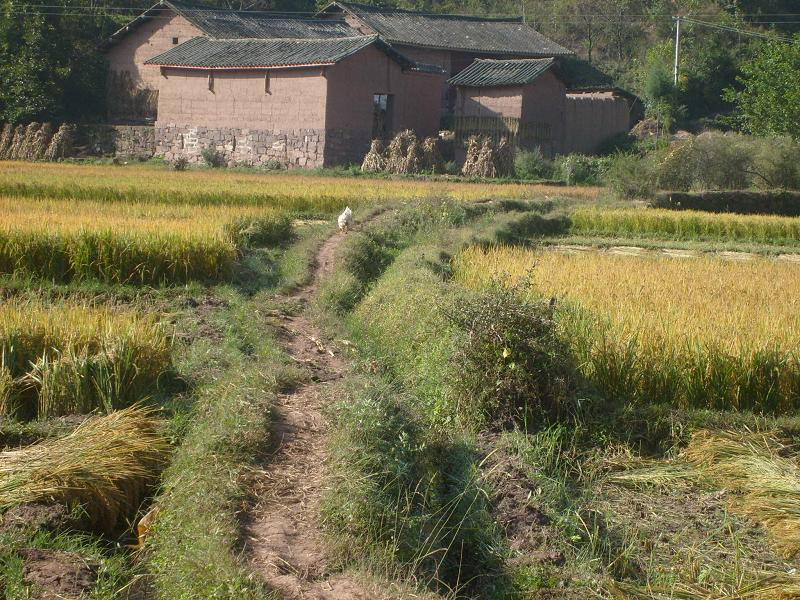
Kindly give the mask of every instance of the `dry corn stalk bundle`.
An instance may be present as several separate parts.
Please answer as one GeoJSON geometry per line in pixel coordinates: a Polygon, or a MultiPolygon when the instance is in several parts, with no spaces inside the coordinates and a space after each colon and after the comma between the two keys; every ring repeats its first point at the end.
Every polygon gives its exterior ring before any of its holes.
{"type": "Polygon", "coordinates": [[[386,168],[388,172],[398,174],[403,174],[408,172],[408,154],[409,148],[412,142],[416,142],[416,137],[412,130],[406,130],[397,134],[390,143],[387,149],[387,161],[386,168]]]}
{"type": "Polygon", "coordinates": [[[64,122],[60,127],[52,139],[43,158],[49,161],[55,161],[72,156],[74,151],[75,126],[64,122]]]}
{"type": "Polygon", "coordinates": [[[374,139],[371,143],[370,149],[364,158],[361,168],[361,172],[382,172],[386,166],[386,159],[384,156],[384,149],[382,141],[378,139],[374,139]]]}
{"type": "Polygon", "coordinates": [[[19,159],[24,160],[31,160],[32,158],[34,138],[42,126],[36,122],[31,122],[26,127],[24,136],[19,154],[19,159]]]}
{"type": "Polygon", "coordinates": [[[43,442],[18,450],[0,453],[0,513],[22,503],[53,501],[70,505],[83,505],[95,529],[113,532],[122,519],[133,515],[150,486],[156,482],[160,470],[167,458],[168,443],[159,432],[160,423],[152,410],[136,407],[87,420],[70,434],[62,438],[43,442]]]}
{"type": "Polygon", "coordinates": [[[13,139],[14,129],[10,122],[3,125],[2,133],[0,135],[0,160],[6,159],[13,139]]]}
{"type": "Polygon", "coordinates": [[[35,134],[29,147],[28,158],[30,160],[39,160],[43,159],[53,136],[53,129],[51,123],[44,123],[35,134]]]}
{"type": "Polygon", "coordinates": [[[514,149],[507,137],[503,136],[500,140],[495,150],[495,158],[494,163],[497,176],[504,177],[509,177],[513,176],[515,171],[514,166],[514,149]]]}
{"type": "Polygon", "coordinates": [[[466,145],[466,158],[461,172],[466,176],[476,176],[476,168],[481,148],[481,138],[478,136],[472,136],[468,138],[466,145]]]}
{"type": "Polygon", "coordinates": [[[409,144],[406,161],[406,166],[405,173],[418,173],[422,171],[424,167],[424,155],[422,147],[415,137],[414,137],[409,144]]]}
{"type": "Polygon", "coordinates": [[[424,140],[422,145],[424,169],[431,172],[436,173],[443,171],[443,161],[439,145],[438,137],[429,137],[424,140]]]}
{"type": "Polygon", "coordinates": [[[493,147],[491,139],[487,137],[483,141],[482,146],[475,165],[475,175],[482,178],[493,178],[497,177],[497,170],[495,164],[496,153],[493,147]]]}
{"type": "Polygon", "coordinates": [[[14,130],[11,143],[9,147],[7,158],[10,160],[15,160],[19,159],[20,154],[24,140],[25,130],[25,125],[18,125],[14,130]]]}

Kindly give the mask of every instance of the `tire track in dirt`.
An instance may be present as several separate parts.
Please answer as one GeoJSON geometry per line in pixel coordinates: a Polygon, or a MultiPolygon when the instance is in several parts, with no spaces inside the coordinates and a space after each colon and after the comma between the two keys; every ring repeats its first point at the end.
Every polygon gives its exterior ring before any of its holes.
{"type": "Polygon", "coordinates": [[[279,396],[275,406],[272,432],[273,448],[253,486],[253,494],[257,501],[251,508],[243,523],[246,550],[254,570],[261,574],[269,587],[280,591],[284,598],[339,600],[378,598],[382,595],[345,574],[331,574],[328,570],[322,531],[319,524],[320,502],[323,494],[327,428],[323,412],[328,388],[345,374],[349,365],[336,349],[323,346],[321,332],[308,315],[307,306],[322,282],[333,270],[335,254],[346,235],[336,233],[326,240],[317,254],[311,283],[283,300],[302,307],[299,315],[280,313],[277,318],[283,349],[310,372],[310,380],[279,396]]]}

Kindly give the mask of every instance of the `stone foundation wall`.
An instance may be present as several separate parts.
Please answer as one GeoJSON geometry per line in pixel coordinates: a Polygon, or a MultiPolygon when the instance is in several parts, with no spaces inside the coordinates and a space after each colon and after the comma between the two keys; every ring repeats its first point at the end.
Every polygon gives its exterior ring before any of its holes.
{"type": "Polygon", "coordinates": [[[186,157],[190,163],[203,163],[202,151],[207,148],[213,148],[220,154],[227,165],[266,166],[272,164],[279,164],[285,168],[307,168],[320,167],[325,164],[326,133],[324,129],[300,129],[272,131],[240,128],[218,128],[198,127],[170,124],[158,124],[155,129],[155,155],[170,161],[182,156],[186,157]]]}
{"type": "Polygon", "coordinates": [[[79,149],[81,154],[92,156],[114,156],[122,158],[139,158],[146,159],[152,157],[155,151],[155,129],[151,126],[99,125],[90,125],[82,124],[77,126],[76,135],[76,145],[79,149]]]}

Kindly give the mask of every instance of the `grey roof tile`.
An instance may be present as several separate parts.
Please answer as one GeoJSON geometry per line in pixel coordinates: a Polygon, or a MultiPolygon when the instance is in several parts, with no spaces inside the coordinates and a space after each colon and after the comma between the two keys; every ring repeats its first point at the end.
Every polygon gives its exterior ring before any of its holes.
{"type": "Polygon", "coordinates": [[[489,87],[522,85],[530,83],[549,70],[555,63],[554,58],[544,58],[542,59],[527,59],[505,60],[479,59],[474,62],[449,80],[450,84],[455,86],[478,87],[489,87]]]}
{"type": "Polygon", "coordinates": [[[376,35],[339,38],[317,39],[234,39],[224,40],[201,37],[193,38],[144,62],[149,65],[200,68],[234,69],[251,68],[287,67],[307,65],[327,65],[336,63],[371,45],[375,45],[406,69],[429,72],[442,72],[438,68],[417,64],[391,48],[376,35]]]}
{"type": "Polygon", "coordinates": [[[516,19],[490,19],[475,17],[422,13],[393,8],[383,8],[351,2],[334,2],[320,13],[334,14],[338,11],[343,11],[356,17],[390,43],[439,49],[456,50],[476,53],[539,57],[569,55],[573,53],[516,19]]]}

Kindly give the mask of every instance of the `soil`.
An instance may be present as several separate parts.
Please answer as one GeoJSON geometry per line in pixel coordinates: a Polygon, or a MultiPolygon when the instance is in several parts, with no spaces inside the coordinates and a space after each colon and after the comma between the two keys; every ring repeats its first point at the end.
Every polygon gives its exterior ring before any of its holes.
{"type": "Polygon", "coordinates": [[[57,599],[69,599],[82,598],[96,580],[97,565],[87,563],[79,554],[52,550],[30,549],[23,549],[18,552],[24,561],[23,574],[26,583],[32,586],[35,590],[34,597],[44,600],[57,599]]]}
{"type": "Polygon", "coordinates": [[[14,531],[25,530],[35,531],[41,529],[49,531],[54,531],[75,525],[72,520],[65,506],[56,504],[48,504],[30,503],[13,507],[4,513],[0,518],[0,534],[14,531]]]}
{"type": "Polygon", "coordinates": [[[274,408],[272,438],[273,448],[254,484],[254,502],[243,522],[246,549],[254,569],[261,574],[269,587],[280,591],[283,598],[323,599],[327,600],[379,598],[382,594],[344,573],[332,573],[328,566],[323,535],[318,519],[325,478],[327,424],[323,412],[329,388],[347,372],[349,365],[336,346],[325,344],[321,331],[308,315],[308,303],[333,268],[336,251],[346,234],[337,233],[326,241],[317,254],[311,283],[283,300],[288,309],[273,313],[284,350],[295,361],[306,368],[310,375],[307,382],[279,396],[274,408]]]}

